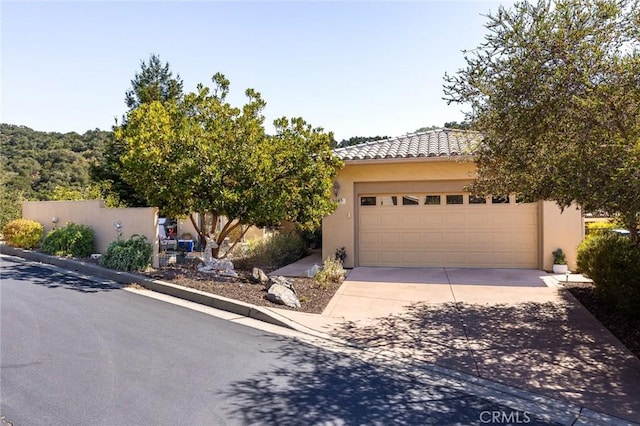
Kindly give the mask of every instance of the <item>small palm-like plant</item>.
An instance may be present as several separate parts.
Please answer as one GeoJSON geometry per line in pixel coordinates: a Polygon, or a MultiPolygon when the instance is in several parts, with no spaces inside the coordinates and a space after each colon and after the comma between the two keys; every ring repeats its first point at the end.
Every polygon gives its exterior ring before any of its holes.
{"type": "Polygon", "coordinates": [[[559,248],[552,252],[553,258],[553,264],[558,265],[564,265],[568,262],[566,262],[566,257],[562,249],[560,248],[559,248]]]}

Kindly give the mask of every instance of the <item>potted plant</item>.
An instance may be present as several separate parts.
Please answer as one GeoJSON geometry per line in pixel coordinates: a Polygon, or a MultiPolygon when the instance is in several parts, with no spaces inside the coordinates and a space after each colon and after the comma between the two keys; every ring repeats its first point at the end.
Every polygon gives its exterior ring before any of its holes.
{"type": "Polygon", "coordinates": [[[568,273],[568,268],[565,255],[562,249],[559,248],[552,252],[553,258],[553,273],[568,273]]]}

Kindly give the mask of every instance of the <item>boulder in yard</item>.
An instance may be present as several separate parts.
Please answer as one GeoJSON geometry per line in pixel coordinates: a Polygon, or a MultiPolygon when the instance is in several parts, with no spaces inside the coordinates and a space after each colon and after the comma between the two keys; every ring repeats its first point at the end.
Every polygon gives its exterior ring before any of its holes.
{"type": "Polygon", "coordinates": [[[252,273],[252,281],[256,283],[259,283],[265,285],[269,282],[269,278],[264,271],[259,268],[255,267],[254,266],[252,273]]]}
{"type": "Polygon", "coordinates": [[[266,290],[268,291],[272,285],[277,284],[278,284],[290,289],[297,297],[297,293],[294,287],[292,282],[288,279],[284,277],[280,276],[272,276],[270,277],[269,277],[268,281],[265,286],[266,290]]]}
{"type": "Polygon", "coordinates": [[[322,269],[319,265],[315,264],[311,267],[311,268],[306,271],[306,274],[308,278],[314,278],[317,273],[322,269]]]}
{"type": "Polygon", "coordinates": [[[299,300],[293,289],[283,285],[275,283],[271,285],[266,296],[269,301],[280,304],[290,307],[298,309],[301,307],[300,301],[299,300]]]}

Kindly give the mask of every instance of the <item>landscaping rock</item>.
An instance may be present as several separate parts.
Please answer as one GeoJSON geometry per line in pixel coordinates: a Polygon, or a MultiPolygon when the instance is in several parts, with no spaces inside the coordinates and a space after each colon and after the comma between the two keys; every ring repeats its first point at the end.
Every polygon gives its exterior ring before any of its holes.
{"type": "Polygon", "coordinates": [[[270,287],[267,294],[267,299],[275,303],[281,304],[290,307],[298,309],[301,307],[300,301],[294,291],[292,286],[290,288],[281,284],[274,283],[270,287]]]}
{"type": "Polygon", "coordinates": [[[265,285],[269,282],[269,278],[264,271],[259,268],[255,267],[254,267],[252,271],[252,278],[253,282],[258,283],[265,285]]]}
{"type": "Polygon", "coordinates": [[[306,271],[306,274],[308,278],[314,278],[317,273],[322,269],[319,265],[315,264],[311,268],[306,271]]]}
{"type": "Polygon", "coordinates": [[[230,277],[234,277],[234,278],[238,276],[234,269],[234,265],[230,260],[222,259],[211,259],[206,265],[198,268],[198,272],[212,273],[216,274],[220,276],[230,277]]]}
{"type": "Polygon", "coordinates": [[[280,276],[271,276],[273,277],[269,277],[268,282],[267,282],[265,287],[268,292],[272,285],[278,284],[290,289],[297,297],[297,293],[294,287],[292,282],[288,279],[284,277],[280,276]]]}

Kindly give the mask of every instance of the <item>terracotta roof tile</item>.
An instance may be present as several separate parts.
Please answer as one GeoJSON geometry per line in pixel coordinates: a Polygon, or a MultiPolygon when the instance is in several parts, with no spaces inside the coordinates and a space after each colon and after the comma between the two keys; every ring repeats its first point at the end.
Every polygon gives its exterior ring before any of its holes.
{"type": "Polygon", "coordinates": [[[482,138],[479,132],[451,129],[445,128],[380,140],[368,142],[334,150],[335,154],[343,160],[387,159],[431,157],[445,157],[469,155],[482,138]]]}

